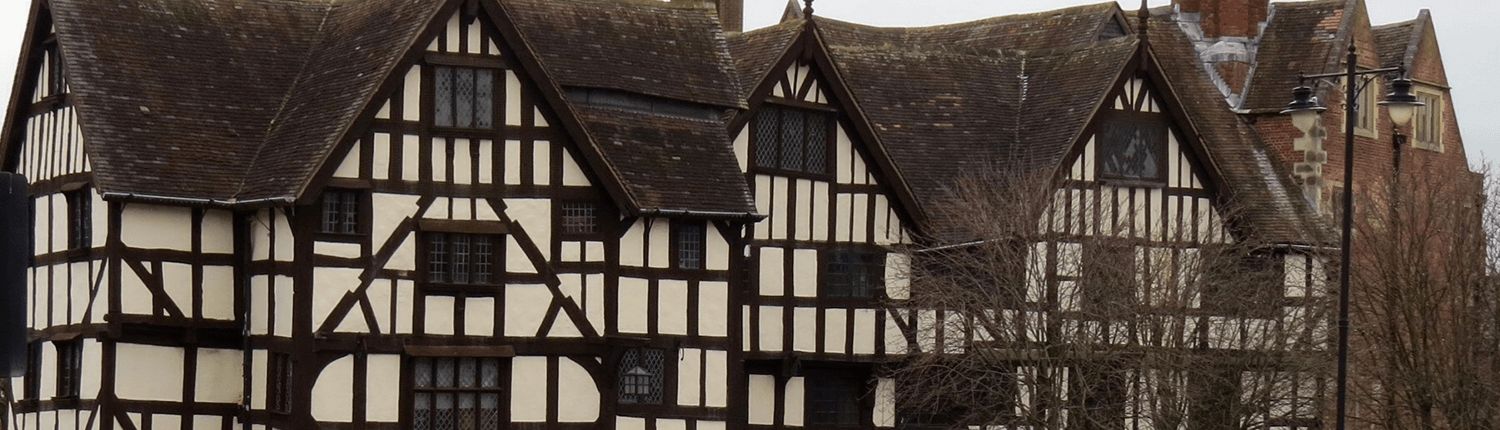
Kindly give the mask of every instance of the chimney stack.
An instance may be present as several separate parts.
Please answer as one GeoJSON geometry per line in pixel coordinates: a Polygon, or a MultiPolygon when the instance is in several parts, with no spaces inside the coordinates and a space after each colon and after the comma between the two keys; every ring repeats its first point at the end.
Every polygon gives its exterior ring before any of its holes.
{"type": "Polygon", "coordinates": [[[744,0],[713,0],[715,6],[724,31],[727,32],[743,32],[743,24],[744,0]]]}
{"type": "Polygon", "coordinates": [[[1205,38],[1233,37],[1254,38],[1259,35],[1260,25],[1268,19],[1270,0],[1172,0],[1179,14],[1197,14],[1199,23],[1205,38]]]}

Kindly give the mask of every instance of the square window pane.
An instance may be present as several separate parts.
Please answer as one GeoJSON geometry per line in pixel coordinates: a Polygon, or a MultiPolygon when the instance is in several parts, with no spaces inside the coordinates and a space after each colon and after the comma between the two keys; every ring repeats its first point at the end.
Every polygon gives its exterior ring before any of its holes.
{"type": "Polygon", "coordinates": [[[495,101],[494,90],[494,78],[495,74],[493,70],[485,69],[476,71],[475,80],[474,127],[486,129],[492,128],[494,124],[494,105],[495,101]]]}
{"type": "Polygon", "coordinates": [[[454,95],[455,103],[454,114],[455,118],[454,125],[463,128],[471,128],[474,124],[475,78],[474,70],[466,68],[454,69],[455,81],[454,95]]]}
{"type": "Polygon", "coordinates": [[[436,67],[434,73],[434,124],[438,126],[454,126],[454,79],[454,69],[447,67],[436,67]]]}

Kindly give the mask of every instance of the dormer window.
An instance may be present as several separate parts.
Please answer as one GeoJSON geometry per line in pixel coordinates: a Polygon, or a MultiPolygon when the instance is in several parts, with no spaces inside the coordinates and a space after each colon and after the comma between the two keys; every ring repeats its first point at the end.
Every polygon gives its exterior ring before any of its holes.
{"type": "Polygon", "coordinates": [[[1133,181],[1156,182],[1164,180],[1165,176],[1164,158],[1163,154],[1168,131],[1165,123],[1155,115],[1134,115],[1121,114],[1106,117],[1096,138],[1098,175],[1101,179],[1133,181]]]}
{"type": "Polygon", "coordinates": [[[830,173],[829,162],[829,142],[833,135],[834,119],[833,113],[809,109],[795,108],[768,104],[756,115],[751,133],[755,164],[759,169],[795,174],[822,176],[830,173]]]}
{"type": "Polygon", "coordinates": [[[490,129],[494,127],[495,73],[490,69],[439,66],[434,68],[433,101],[433,126],[467,129],[490,129]]]}
{"type": "Polygon", "coordinates": [[[1412,121],[1412,138],[1415,147],[1437,151],[1442,151],[1443,115],[1444,103],[1443,96],[1439,93],[1422,88],[1417,88],[1414,92],[1420,102],[1426,105],[1417,108],[1412,121]]]}

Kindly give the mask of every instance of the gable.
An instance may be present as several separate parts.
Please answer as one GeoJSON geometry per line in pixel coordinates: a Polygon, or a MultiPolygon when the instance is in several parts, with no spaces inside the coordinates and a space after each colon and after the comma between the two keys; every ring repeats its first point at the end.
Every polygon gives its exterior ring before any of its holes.
{"type": "Polygon", "coordinates": [[[57,41],[56,28],[48,14],[34,14],[32,35],[28,40],[22,63],[17,72],[20,83],[13,98],[12,115],[5,127],[12,132],[7,136],[8,145],[4,165],[16,173],[23,175],[34,184],[49,183],[54,181],[77,182],[86,180],[77,176],[91,171],[76,110],[73,105],[71,90],[63,64],[62,50],[57,41]]]}
{"type": "Polygon", "coordinates": [[[1231,239],[1216,187],[1196,146],[1187,141],[1185,131],[1189,126],[1179,123],[1170,112],[1165,96],[1147,78],[1135,77],[1123,81],[1109,96],[1062,173],[1062,186],[1055,194],[1052,207],[1042,215],[1042,230],[1067,234],[1112,236],[1173,243],[1220,243],[1231,239]]]}

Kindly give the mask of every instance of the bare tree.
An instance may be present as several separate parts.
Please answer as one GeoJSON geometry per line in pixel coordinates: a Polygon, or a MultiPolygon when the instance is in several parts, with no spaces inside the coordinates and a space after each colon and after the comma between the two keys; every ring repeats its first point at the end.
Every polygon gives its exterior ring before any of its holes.
{"type": "Polygon", "coordinates": [[[1428,165],[1413,165],[1397,179],[1375,181],[1359,191],[1366,206],[1356,212],[1354,267],[1352,383],[1356,422],[1380,428],[1423,429],[1490,429],[1500,427],[1500,362],[1497,356],[1496,262],[1495,242],[1500,236],[1500,201],[1495,200],[1496,183],[1479,174],[1459,176],[1428,165]]]}
{"type": "MultiPolygon", "coordinates": [[[[975,425],[1001,425],[1041,429],[1172,429],[1257,428],[1315,416],[1323,371],[1332,362],[1324,345],[1328,324],[1326,284],[1321,256],[1303,257],[1301,292],[1288,292],[1287,251],[1213,225],[1171,225],[1161,234],[1139,234],[1139,214],[1121,209],[1105,186],[1018,175],[972,175],[957,182],[940,212],[942,231],[909,252],[910,298],[890,305],[915,313],[914,354],[890,371],[898,381],[898,400],[909,425],[954,428],[975,425]]],[[[1234,211],[1221,205],[1217,211],[1223,219],[1234,219],[1234,211]]]]}

